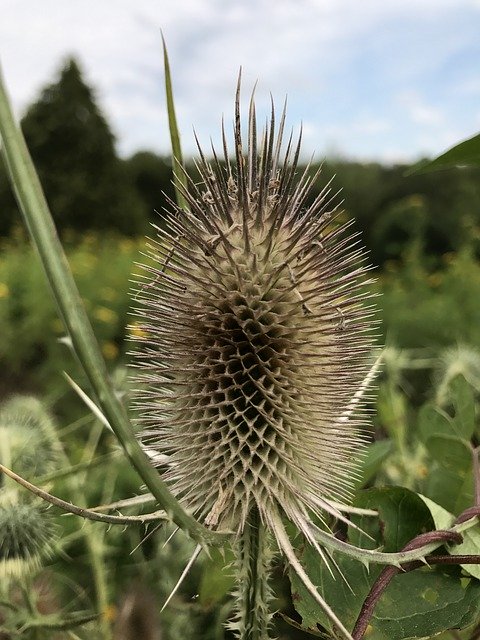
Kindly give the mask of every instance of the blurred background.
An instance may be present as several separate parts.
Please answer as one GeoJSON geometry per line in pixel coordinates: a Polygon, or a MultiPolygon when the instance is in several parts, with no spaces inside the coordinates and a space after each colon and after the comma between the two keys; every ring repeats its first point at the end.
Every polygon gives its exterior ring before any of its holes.
{"type": "MultiPolygon", "coordinates": [[[[414,425],[416,408],[441,390],[456,371],[462,373],[477,390],[480,386],[480,186],[478,169],[456,169],[406,177],[408,167],[422,158],[434,155],[480,130],[480,0],[308,0],[182,1],[119,0],[113,4],[85,0],[1,1],[0,54],[6,82],[92,322],[120,393],[129,394],[124,365],[128,360],[127,324],[135,334],[129,282],[152,224],[161,224],[167,196],[173,198],[168,128],[164,96],[160,28],[168,45],[179,125],[188,166],[195,153],[193,126],[206,150],[211,138],[218,143],[222,114],[230,127],[238,69],[242,66],[245,104],[255,83],[259,120],[268,117],[271,91],[278,108],[288,93],[288,125],[304,133],[302,165],[315,153],[312,170],[323,161],[323,173],[312,194],[313,198],[333,176],[338,203],[343,200],[341,222],[352,218],[375,267],[380,326],[379,341],[389,346],[375,427],[378,437],[414,425]]],[[[63,340],[64,334],[36,255],[31,250],[4,168],[0,165],[0,402],[16,394],[32,394],[41,399],[62,429],[84,418],[85,410],[61,374],[66,370],[80,383],[81,375],[63,340]]],[[[118,466],[110,499],[139,489],[132,472],[118,466]]],[[[415,486],[415,471],[396,463],[386,478],[415,486]]],[[[137,574],[131,566],[111,589],[112,602],[137,574]]],[[[206,630],[210,599],[217,605],[220,597],[207,591],[199,617],[206,630]]],[[[74,463],[82,459],[83,435],[69,451],[74,463]]],[[[94,450],[105,453],[113,443],[98,436],[94,450]]],[[[122,540],[114,554],[118,561],[130,541],[122,540]]],[[[82,546],[68,552],[81,558],[82,546]]],[[[89,582],[81,571],[77,581],[89,582]]]]}

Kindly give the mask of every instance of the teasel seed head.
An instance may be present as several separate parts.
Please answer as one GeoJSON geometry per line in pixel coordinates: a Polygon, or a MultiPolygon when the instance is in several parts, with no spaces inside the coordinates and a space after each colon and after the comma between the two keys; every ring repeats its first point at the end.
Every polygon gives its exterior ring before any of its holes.
{"type": "Polygon", "coordinates": [[[166,228],[158,229],[158,237],[150,243],[150,257],[138,289],[136,368],[138,387],[136,403],[146,449],[158,463],[174,494],[208,527],[243,532],[250,513],[256,509],[263,524],[273,527],[283,513],[310,538],[309,516],[333,510],[331,503],[349,501],[365,417],[352,417],[352,409],[368,371],[372,341],[372,307],[367,305],[365,255],[349,225],[336,223],[328,185],[312,200],[310,191],[320,175],[307,169],[296,179],[301,140],[283,142],[285,108],[277,127],[273,110],[257,152],[257,127],[253,99],[251,103],[246,151],[241,136],[239,98],[237,94],[235,126],[235,160],[231,162],[223,130],[223,159],[214,154],[209,162],[199,146],[200,185],[189,178],[184,194],[189,206],[188,212],[173,205],[166,215],[166,228]]]}

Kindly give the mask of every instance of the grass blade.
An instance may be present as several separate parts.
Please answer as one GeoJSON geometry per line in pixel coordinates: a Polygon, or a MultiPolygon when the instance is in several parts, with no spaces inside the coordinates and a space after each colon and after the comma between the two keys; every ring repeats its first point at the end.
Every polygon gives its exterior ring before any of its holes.
{"type": "Polygon", "coordinates": [[[416,164],[407,171],[405,175],[416,175],[433,171],[457,167],[480,167],[480,134],[478,134],[454,146],[432,160],[422,161],[416,164]]]}
{"type": "Polygon", "coordinates": [[[187,190],[187,183],[183,160],[180,138],[176,117],[169,60],[165,40],[162,33],[163,56],[164,60],[165,85],[168,119],[172,153],[173,179],[177,203],[179,207],[185,210],[189,209],[188,204],[183,194],[183,190],[187,190]]]}

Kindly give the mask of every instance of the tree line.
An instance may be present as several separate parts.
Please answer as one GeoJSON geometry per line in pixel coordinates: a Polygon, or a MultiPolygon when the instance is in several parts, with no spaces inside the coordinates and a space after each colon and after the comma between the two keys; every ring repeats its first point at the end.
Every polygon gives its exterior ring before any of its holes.
{"type": "MultiPolygon", "coordinates": [[[[94,90],[85,82],[78,62],[72,58],[67,60],[55,81],[44,88],[37,99],[27,110],[20,122],[60,232],[71,230],[81,233],[87,230],[110,231],[130,236],[148,233],[149,222],[158,222],[168,197],[173,198],[171,161],[146,149],[124,160],[117,155],[114,138],[107,119],[97,104],[94,90]]],[[[385,166],[379,163],[363,163],[341,160],[327,160],[323,165],[322,177],[317,186],[317,192],[334,176],[333,189],[343,187],[340,197],[346,215],[353,217],[376,264],[401,257],[407,247],[416,242],[426,254],[434,257],[456,249],[480,235],[480,188],[477,170],[452,171],[405,177],[406,165],[385,166]]],[[[0,236],[8,236],[18,222],[18,213],[4,167],[0,165],[0,236]]]]}

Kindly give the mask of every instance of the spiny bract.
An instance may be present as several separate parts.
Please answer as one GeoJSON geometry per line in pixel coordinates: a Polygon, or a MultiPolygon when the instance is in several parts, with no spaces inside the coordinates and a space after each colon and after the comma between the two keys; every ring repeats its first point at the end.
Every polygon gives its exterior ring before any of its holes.
{"type": "Polygon", "coordinates": [[[150,260],[138,291],[137,360],[139,387],[137,402],[145,447],[158,463],[173,492],[206,526],[242,532],[249,514],[256,508],[265,524],[274,526],[282,512],[309,536],[309,512],[319,513],[348,498],[355,472],[355,458],[362,441],[360,420],[350,416],[366,374],[371,346],[371,309],[366,306],[364,254],[355,237],[345,232],[348,226],[335,223],[327,186],[312,202],[311,189],[318,177],[307,170],[295,180],[301,142],[282,144],[285,115],[284,109],[277,132],[273,111],[258,151],[255,109],[251,102],[246,153],[242,146],[238,94],[235,124],[235,160],[231,162],[223,131],[223,158],[207,161],[200,148],[200,186],[189,177],[185,195],[190,211],[173,206],[166,216],[167,229],[158,229],[158,238],[150,244],[150,260]]]}

